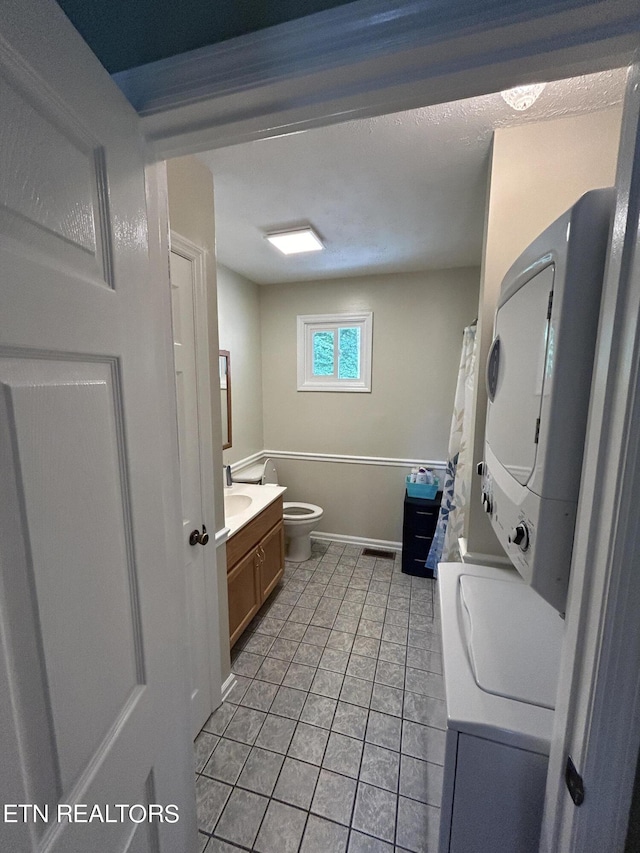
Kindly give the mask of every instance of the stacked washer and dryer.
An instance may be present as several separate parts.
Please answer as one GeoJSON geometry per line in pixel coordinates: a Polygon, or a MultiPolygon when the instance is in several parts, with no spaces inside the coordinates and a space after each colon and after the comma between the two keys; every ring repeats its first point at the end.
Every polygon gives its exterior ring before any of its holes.
{"type": "Polygon", "coordinates": [[[488,405],[484,460],[481,466],[483,506],[513,568],[506,568],[441,562],[438,573],[447,715],[447,726],[439,853],[537,853],[538,849],[564,627],[566,601],[605,262],[615,191],[607,189],[588,192],[524,251],[505,276],[495,316],[494,337],[487,364],[488,405]]]}

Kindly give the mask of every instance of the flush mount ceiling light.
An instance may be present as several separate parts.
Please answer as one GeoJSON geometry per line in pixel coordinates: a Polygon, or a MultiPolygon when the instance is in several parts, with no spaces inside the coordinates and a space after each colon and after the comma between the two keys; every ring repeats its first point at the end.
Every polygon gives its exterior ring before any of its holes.
{"type": "Polygon", "coordinates": [[[515,87],[501,92],[502,97],[507,104],[515,110],[519,111],[523,111],[531,107],[537,99],[545,87],[545,83],[540,83],[515,87]]]}
{"type": "Polygon", "coordinates": [[[302,228],[266,234],[266,239],[276,247],[281,252],[286,255],[309,252],[313,252],[325,249],[320,239],[310,226],[302,228]]]}

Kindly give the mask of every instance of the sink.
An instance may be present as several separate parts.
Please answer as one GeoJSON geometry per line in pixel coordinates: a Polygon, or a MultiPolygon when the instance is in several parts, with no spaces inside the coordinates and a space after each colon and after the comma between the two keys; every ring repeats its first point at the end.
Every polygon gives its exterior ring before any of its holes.
{"type": "Polygon", "coordinates": [[[252,504],[252,499],[250,496],[241,494],[224,495],[224,501],[225,517],[228,518],[238,514],[247,509],[252,504]]]}
{"type": "Polygon", "coordinates": [[[273,485],[261,485],[249,483],[234,483],[230,486],[225,486],[223,491],[224,499],[225,525],[228,529],[228,538],[232,537],[241,529],[248,524],[267,507],[285,492],[285,487],[273,485]]]}

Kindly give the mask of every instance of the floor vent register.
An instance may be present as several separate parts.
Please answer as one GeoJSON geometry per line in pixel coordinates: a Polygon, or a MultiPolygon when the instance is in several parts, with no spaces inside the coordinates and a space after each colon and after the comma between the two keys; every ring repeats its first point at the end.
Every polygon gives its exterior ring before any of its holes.
{"type": "Polygon", "coordinates": [[[393,560],[395,557],[395,553],[392,551],[381,549],[371,548],[367,547],[362,550],[362,556],[374,557],[381,559],[388,559],[393,560]]]}

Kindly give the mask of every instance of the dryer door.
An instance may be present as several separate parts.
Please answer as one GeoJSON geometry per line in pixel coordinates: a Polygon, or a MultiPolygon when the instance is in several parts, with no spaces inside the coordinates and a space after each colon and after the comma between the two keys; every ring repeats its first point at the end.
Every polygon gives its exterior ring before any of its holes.
{"type": "Polygon", "coordinates": [[[501,463],[520,484],[526,485],[535,469],[540,411],[546,382],[553,365],[553,343],[549,335],[549,307],[553,290],[555,267],[553,263],[548,264],[511,295],[496,311],[494,338],[487,365],[487,380],[489,400],[486,433],[486,442],[501,463]]]}

